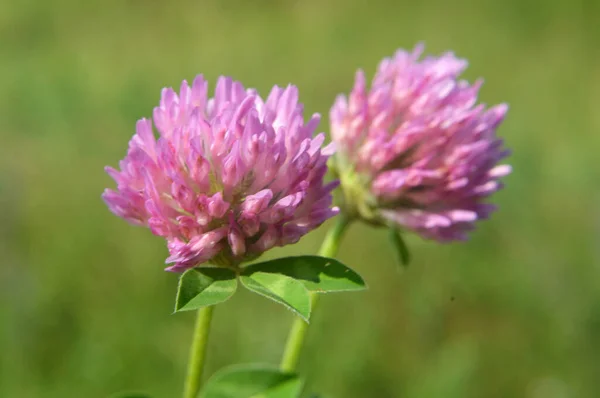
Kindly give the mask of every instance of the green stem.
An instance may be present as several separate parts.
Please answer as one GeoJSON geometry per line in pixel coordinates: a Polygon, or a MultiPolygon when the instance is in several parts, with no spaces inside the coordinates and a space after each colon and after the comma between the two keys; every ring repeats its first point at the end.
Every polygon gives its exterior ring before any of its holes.
{"type": "Polygon", "coordinates": [[[214,306],[207,306],[198,310],[193,339],[189,355],[188,369],[184,387],[184,398],[196,398],[201,386],[201,381],[205,358],[209,331],[214,306]]]}
{"type": "MultiPolygon", "coordinates": [[[[280,366],[281,371],[290,372],[295,371],[306,336],[309,325],[299,317],[295,317],[288,338],[280,366]]],[[[348,226],[351,220],[342,214],[338,218],[336,223],[328,232],[318,254],[324,257],[333,257],[337,254],[342,237],[348,226]]],[[[318,294],[311,293],[311,317],[314,312],[318,302],[318,294]]]]}

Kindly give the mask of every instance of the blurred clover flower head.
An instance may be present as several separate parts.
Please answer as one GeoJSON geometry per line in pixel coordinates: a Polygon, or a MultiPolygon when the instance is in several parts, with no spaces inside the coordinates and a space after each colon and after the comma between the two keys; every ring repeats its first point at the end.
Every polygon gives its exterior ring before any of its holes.
{"type": "Polygon", "coordinates": [[[496,129],[505,117],[508,107],[503,104],[486,109],[485,105],[476,103],[481,80],[472,85],[458,77],[467,66],[467,62],[449,53],[419,60],[423,49],[420,45],[411,52],[400,50],[391,58],[386,58],[380,64],[369,90],[362,70],[357,72],[354,86],[349,96],[339,95],[330,112],[331,132],[337,151],[330,164],[341,181],[344,198],[343,211],[373,224],[400,227],[415,232],[425,238],[441,241],[466,240],[468,231],[473,229],[477,220],[486,219],[495,208],[492,204],[484,203],[484,199],[502,187],[499,179],[512,171],[510,166],[497,163],[510,153],[503,148],[502,141],[496,137],[496,129]]]}
{"type": "Polygon", "coordinates": [[[298,101],[298,89],[292,85],[284,89],[275,86],[264,102],[255,90],[244,88],[242,84],[227,77],[219,77],[214,98],[208,98],[206,80],[201,75],[196,77],[191,87],[184,80],[178,94],[171,88],[163,89],[159,106],[154,109],[153,122],[160,136],[156,139],[151,120],[143,119],[138,122],[126,156],[119,164],[120,171],[107,166],[106,171],[117,183],[117,190],[106,189],[102,197],[112,212],[134,224],[149,227],[154,234],[166,238],[170,255],[167,260],[169,271],[182,271],[208,261],[214,264],[233,267],[257,257],[270,248],[294,243],[339,211],[332,207],[331,191],[337,186],[337,182],[324,184],[328,158],[334,152],[331,145],[323,147],[324,134],[313,135],[321,117],[314,115],[305,123],[303,117],[303,106],[298,101]]]}

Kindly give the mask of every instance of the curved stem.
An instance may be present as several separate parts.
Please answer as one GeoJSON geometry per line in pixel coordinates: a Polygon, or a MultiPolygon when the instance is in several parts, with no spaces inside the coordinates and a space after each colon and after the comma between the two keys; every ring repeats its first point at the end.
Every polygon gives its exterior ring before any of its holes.
{"type": "Polygon", "coordinates": [[[201,386],[201,381],[205,358],[209,331],[214,306],[209,306],[198,309],[192,344],[189,355],[187,374],[184,387],[183,398],[196,398],[201,386]]]}
{"type": "MultiPolygon", "coordinates": [[[[310,325],[297,316],[293,322],[286,344],[280,367],[281,370],[287,372],[293,372],[296,368],[309,326],[310,325]]],[[[348,226],[351,220],[342,214],[338,218],[337,222],[328,232],[318,254],[325,257],[332,257],[337,254],[342,237],[348,226]]],[[[311,315],[313,314],[318,302],[318,294],[310,293],[311,303],[311,315]]]]}

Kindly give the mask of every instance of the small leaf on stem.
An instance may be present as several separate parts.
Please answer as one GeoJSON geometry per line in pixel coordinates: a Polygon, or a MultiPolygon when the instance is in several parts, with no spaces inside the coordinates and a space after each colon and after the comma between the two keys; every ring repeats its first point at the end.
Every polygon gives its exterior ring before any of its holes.
{"type": "Polygon", "coordinates": [[[307,322],[310,316],[310,298],[309,293],[302,283],[290,277],[281,274],[262,272],[258,271],[247,274],[244,271],[240,276],[240,280],[245,287],[254,292],[268,298],[281,304],[295,313],[307,322]]]}
{"type": "Polygon", "coordinates": [[[322,293],[348,291],[358,291],[366,289],[366,284],[359,274],[337,260],[330,258],[318,256],[292,256],[259,263],[250,265],[243,270],[242,275],[251,275],[258,272],[283,275],[294,279],[302,283],[309,292],[322,293]]]}
{"type": "Polygon", "coordinates": [[[175,312],[194,310],[204,307],[221,303],[229,299],[235,292],[237,288],[237,284],[236,273],[230,269],[211,267],[197,267],[186,271],[180,278],[178,288],[176,300],[175,312]]]}
{"type": "Polygon", "coordinates": [[[253,365],[235,365],[224,369],[214,374],[208,381],[198,398],[295,398],[299,397],[302,389],[303,382],[296,374],[283,372],[270,366],[251,364],[253,365]]]}

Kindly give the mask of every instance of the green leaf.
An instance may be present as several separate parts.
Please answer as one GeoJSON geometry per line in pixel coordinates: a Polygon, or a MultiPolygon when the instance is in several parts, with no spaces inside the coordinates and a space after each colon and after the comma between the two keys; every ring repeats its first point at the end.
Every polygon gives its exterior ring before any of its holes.
{"type": "Polygon", "coordinates": [[[207,306],[218,304],[227,300],[234,294],[237,288],[237,281],[235,272],[229,269],[212,267],[197,267],[186,271],[180,278],[178,288],[176,300],[175,312],[194,310],[207,306]]]}
{"type": "Polygon", "coordinates": [[[268,391],[253,396],[253,398],[295,398],[299,397],[303,386],[303,382],[300,378],[296,378],[283,383],[278,386],[272,388],[268,391]]]}
{"type": "Polygon", "coordinates": [[[309,292],[302,283],[290,277],[281,274],[262,272],[258,271],[250,274],[241,273],[240,278],[243,285],[250,290],[277,302],[282,304],[308,322],[311,309],[309,292]]]}
{"type": "Polygon", "coordinates": [[[224,369],[216,373],[207,382],[204,388],[199,395],[200,398],[295,398],[299,397],[302,389],[303,382],[295,373],[286,373],[270,366],[251,364],[253,365],[235,365],[224,369]]]}
{"type": "Polygon", "coordinates": [[[250,265],[243,270],[242,275],[251,275],[257,272],[285,275],[302,283],[307,290],[317,293],[322,293],[346,291],[357,291],[366,289],[366,284],[359,274],[335,259],[317,256],[292,256],[250,265]]]}
{"type": "Polygon", "coordinates": [[[395,249],[399,262],[404,266],[408,266],[410,261],[410,254],[408,248],[405,243],[401,235],[400,231],[393,227],[390,227],[389,231],[391,240],[395,249]]]}

